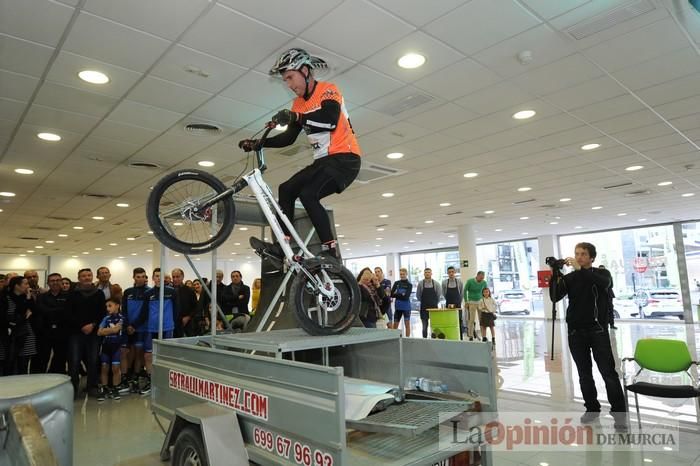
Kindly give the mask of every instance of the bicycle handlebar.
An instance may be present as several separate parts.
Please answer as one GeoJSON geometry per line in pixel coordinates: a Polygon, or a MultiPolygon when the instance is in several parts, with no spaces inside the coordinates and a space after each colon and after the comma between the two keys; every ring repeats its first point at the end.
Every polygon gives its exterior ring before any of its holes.
{"type": "Polygon", "coordinates": [[[265,171],[267,167],[265,162],[263,149],[263,145],[266,140],[268,135],[273,128],[274,127],[268,126],[267,127],[256,145],[254,149],[256,156],[256,160],[260,171],[263,172],[265,171]]]}

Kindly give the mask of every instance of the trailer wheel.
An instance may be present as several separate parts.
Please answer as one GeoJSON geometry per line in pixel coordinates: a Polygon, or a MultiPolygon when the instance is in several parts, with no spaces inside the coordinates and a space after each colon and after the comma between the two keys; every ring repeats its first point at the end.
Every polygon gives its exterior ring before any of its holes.
{"type": "Polygon", "coordinates": [[[201,434],[199,428],[192,426],[187,426],[179,433],[175,442],[173,452],[171,463],[172,466],[207,466],[209,465],[201,434]]]}

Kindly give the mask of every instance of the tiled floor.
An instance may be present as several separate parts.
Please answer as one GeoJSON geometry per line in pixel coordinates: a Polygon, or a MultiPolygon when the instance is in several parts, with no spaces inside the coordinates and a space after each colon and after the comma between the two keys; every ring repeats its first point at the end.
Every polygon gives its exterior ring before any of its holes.
{"type": "MultiPolygon", "coordinates": [[[[557,325],[554,330],[555,340],[554,361],[550,361],[551,324],[541,320],[522,318],[502,318],[497,321],[496,347],[497,381],[499,388],[499,412],[530,412],[582,412],[582,403],[575,366],[570,360],[563,327],[557,325]]],[[[162,465],[158,455],[164,436],[149,410],[149,399],[131,395],[119,401],[107,401],[99,404],[93,399],[76,402],[75,421],[75,466],[119,465],[140,466],[162,465]]],[[[678,421],[681,427],[680,440],[677,451],[645,451],[639,448],[621,448],[616,451],[586,451],[584,447],[571,447],[566,451],[549,452],[537,451],[494,452],[494,462],[496,466],[528,465],[539,466],[612,465],[700,465],[700,434],[698,430],[698,412],[694,400],[660,400],[640,397],[643,420],[652,423],[662,420],[678,421]]],[[[672,321],[657,323],[646,322],[618,322],[619,329],[613,333],[613,346],[619,357],[632,356],[636,340],[645,337],[663,337],[688,341],[692,354],[699,354],[696,350],[700,328],[672,321]]],[[[605,405],[602,380],[597,379],[601,401],[605,405]]],[[[414,335],[420,335],[420,322],[414,324],[414,335]]]]}

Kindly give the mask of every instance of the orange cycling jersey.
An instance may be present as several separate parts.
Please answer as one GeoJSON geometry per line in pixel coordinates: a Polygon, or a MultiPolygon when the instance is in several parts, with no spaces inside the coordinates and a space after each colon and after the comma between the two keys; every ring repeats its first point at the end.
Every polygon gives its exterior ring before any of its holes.
{"type": "Polygon", "coordinates": [[[348,112],[344,104],[344,100],[337,87],[333,83],[317,81],[314,91],[308,100],[298,97],[293,101],[291,111],[306,114],[319,110],[323,101],[330,100],[336,101],[340,105],[341,110],[337,125],[332,129],[333,125],[321,122],[316,122],[310,119],[305,119],[304,127],[314,152],[314,160],[330,155],[352,153],[361,156],[359,145],[349,120],[348,112]]]}

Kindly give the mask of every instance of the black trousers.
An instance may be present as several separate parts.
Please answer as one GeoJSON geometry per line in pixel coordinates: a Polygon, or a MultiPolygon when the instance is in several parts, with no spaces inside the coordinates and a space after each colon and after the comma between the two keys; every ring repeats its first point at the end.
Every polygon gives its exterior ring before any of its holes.
{"type": "Polygon", "coordinates": [[[420,315],[422,326],[422,335],[423,339],[428,337],[429,317],[429,312],[426,310],[420,310],[420,315]]]}
{"type": "MultiPolygon", "coordinates": [[[[352,154],[343,154],[324,157],[316,160],[310,165],[298,172],[279,186],[279,204],[283,212],[293,224],[294,218],[294,204],[296,199],[300,199],[321,241],[325,243],[334,239],[328,215],[319,200],[333,193],[341,193],[356,177],[360,168],[360,157],[352,154]]],[[[285,234],[291,235],[284,223],[280,221],[285,234]]]]}
{"type": "Polygon", "coordinates": [[[87,389],[98,387],[98,368],[99,346],[99,337],[95,334],[86,335],[81,332],[70,335],[69,340],[68,363],[68,369],[76,394],[79,394],[80,370],[80,363],[84,360],[87,373],[87,389]]]}
{"type": "Polygon", "coordinates": [[[612,412],[627,412],[627,406],[620,379],[616,370],[609,335],[607,328],[596,328],[590,329],[568,329],[568,342],[571,354],[578,370],[580,387],[584,399],[586,411],[600,411],[601,407],[597,397],[597,391],[593,377],[591,353],[604,380],[608,399],[612,412]]]}
{"type": "Polygon", "coordinates": [[[66,374],[66,368],[68,349],[68,335],[63,332],[50,331],[42,333],[37,339],[38,347],[38,354],[32,359],[31,370],[33,374],[50,372],[48,373],[66,374]],[[49,366],[49,359],[51,362],[49,366]]]}

